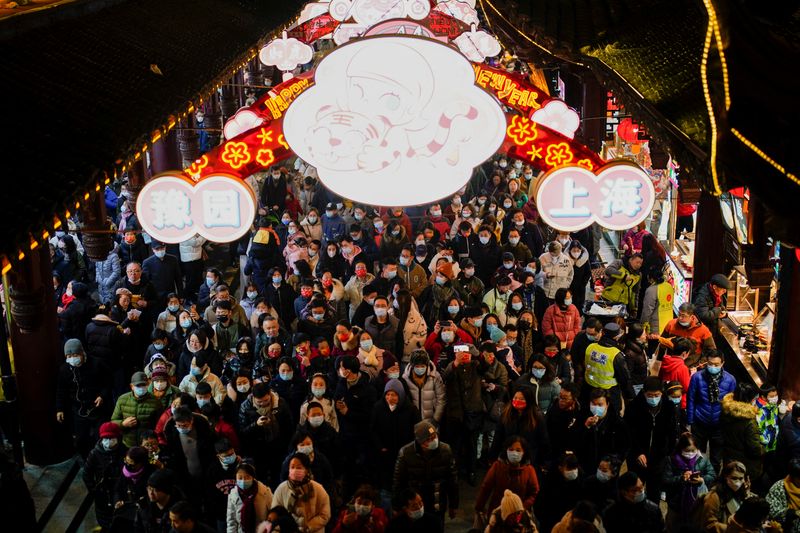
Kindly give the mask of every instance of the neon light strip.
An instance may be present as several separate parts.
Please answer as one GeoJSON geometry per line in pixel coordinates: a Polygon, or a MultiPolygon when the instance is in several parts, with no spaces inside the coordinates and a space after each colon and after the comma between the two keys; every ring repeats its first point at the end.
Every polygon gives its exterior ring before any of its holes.
{"type": "Polygon", "coordinates": [[[800,179],[795,174],[788,172],[785,168],[770,157],[742,134],[736,128],[731,128],[731,132],[746,146],[753,151],[764,160],[795,183],[795,184],[800,185],[800,179]]]}
{"type": "MultiPolygon", "coordinates": [[[[709,14],[709,22],[706,33],[703,52],[701,62],[701,76],[704,98],[708,113],[711,130],[711,143],[710,164],[714,189],[714,194],[719,197],[722,193],[719,182],[716,165],[717,137],[717,126],[708,84],[707,67],[708,56],[710,49],[713,32],[712,25],[713,9],[709,14]]],[[[709,0],[704,0],[707,5],[709,0]]]]}

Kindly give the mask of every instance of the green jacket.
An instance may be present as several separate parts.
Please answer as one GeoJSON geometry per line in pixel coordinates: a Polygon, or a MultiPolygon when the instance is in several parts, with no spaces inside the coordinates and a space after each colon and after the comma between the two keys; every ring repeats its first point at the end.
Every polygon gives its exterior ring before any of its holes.
{"type": "Polygon", "coordinates": [[[778,414],[778,406],[769,403],[759,399],[757,406],[759,411],[757,418],[758,427],[761,437],[761,441],[764,446],[766,452],[772,452],[776,450],[777,446],[780,421],[778,414]]]}
{"type": "Polygon", "coordinates": [[[146,429],[154,430],[158,419],[164,408],[160,400],[156,399],[149,393],[138,399],[134,397],[133,392],[128,392],[121,395],[118,399],[112,415],[111,420],[121,426],[124,446],[130,447],[138,445],[140,433],[146,429]],[[128,428],[122,426],[122,421],[131,416],[135,416],[138,422],[136,426],[128,428]]]}
{"type": "Polygon", "coordinates": [[[603,297],[607,300],[614,303],[621,303],[626,305],[629,315],[636,316],[638,304],[638,293],[640,286],[641,275],[630,270],[625,262],[621,260],[615,260],[606,267],[605,276],[605,287],[603,293],[603,297]]]}

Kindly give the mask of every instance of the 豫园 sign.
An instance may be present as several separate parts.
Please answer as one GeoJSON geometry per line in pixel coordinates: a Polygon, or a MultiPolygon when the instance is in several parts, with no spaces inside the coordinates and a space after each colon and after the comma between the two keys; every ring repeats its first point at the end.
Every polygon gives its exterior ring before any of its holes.
{"type": "Polygon", "coordinates": [[[177,173],[168,173],[153,177],[143,188],[137,197],[136,208],[137,217],[143,230],[155,240],[167,243],[180,243],[198,234],[213,242],[223,243],[237,240],[249,231],[256,213],[256,204],[253,192],[241,179],[231,176],[215,174],[204,178],[196,184],[177,173]]]}
{"type": "Polygon", "coordinates": [[[535,197],[541,218],[550,226],[561,231],[570,232],[585,228],[594,223],[611,230],[624,230],[636,226],[649,216],[655,201],[655,190],[649,176],[634,163],[614,162],[601,167],[596,173],[581,167],[571,166],[554,169],[540,178],[535,191],[535,197]]]}

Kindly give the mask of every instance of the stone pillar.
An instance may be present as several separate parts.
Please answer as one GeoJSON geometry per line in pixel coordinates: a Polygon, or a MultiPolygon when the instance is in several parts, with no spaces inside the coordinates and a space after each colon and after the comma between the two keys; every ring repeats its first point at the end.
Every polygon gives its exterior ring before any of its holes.
{"type": "Polygon", "coordinates": [[[83,223],[82,233],[84,248],[89,259],[96,261],[104,261],[113,247],[113,244],[109,229],[109,224],[106,218],[106,210],[103,192],[101,187],[101,191],[95,192],[87,203],[85,203],[81,211],[81,216],[83,223]]]}
{"type": "Polygon", "coordinates": [[[200,155],[200,149],[198,132],[195,129],[195,120],[193,115],[189,115],[181,124],[181,128],[178,132],[178,144],[181,157],[182,168],[188,168],[200,155]]]}
{"type": "Polygon", "coordinates": [[[135,212],[136,208],[136,200],[140,192],[147,180],[146,170],[145,166],[144,159],[140,159],[132,164],[128,172],[128,183],[127,185],[130,208],[135,212]]]}
{"type": "Polygon", "coordinates": [[[52,267],[48,247],[40,246],[26,254],[22,263],[9,274],[11,322],[10,334],[18,385],[20,424],[25,447],[25,457],[30,464],[45,465],[61,462],[72,455],[70,429],[58,424],[55,417],[55,395],[58,368],[63,361],[63,348],[58,328],[52,281],[52,267]]]}
{"type": "Polygon", "coordinates": [[[768,372],[768,380],[778,386],[782,398],[800,400],[800,330],[797,326],[800,322],[800,261],[797,256],[796,249],[786,246],[782,246],[780,256],[781,268],[780,272],[776,322],[773,334],[773,343],[768,372]]]}

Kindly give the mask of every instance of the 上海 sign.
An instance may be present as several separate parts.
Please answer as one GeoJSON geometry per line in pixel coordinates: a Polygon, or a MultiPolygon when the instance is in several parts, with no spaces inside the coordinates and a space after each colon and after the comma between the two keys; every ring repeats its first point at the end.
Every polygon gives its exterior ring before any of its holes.
{"type": "Polygon", "coordinates": [[[176,173],[156,176],[143,187],[137,198],[136,213],[143,230],[155,240],[167,243],[179,243],[199,234],[210,241],[222,243],[238,240],[249,230],[256,214],[256,202],[252,190],[240,178],[224,175],[212,175],[204,178],[196,184],[176,173]]]}
{"type": "Polygon", "coordinates": [[[634,163],[614,162],[600,168],[596,174],[586,168],[571,166],[554,169],[540,179],[535,192],[536,203],[541,217],[548,225],[560,231],[571,232],[587,227],[595,222],[610,230],[623,230],[636,226],[648,217],[655,201],[655,191],[649,176],[634,163]]]}

